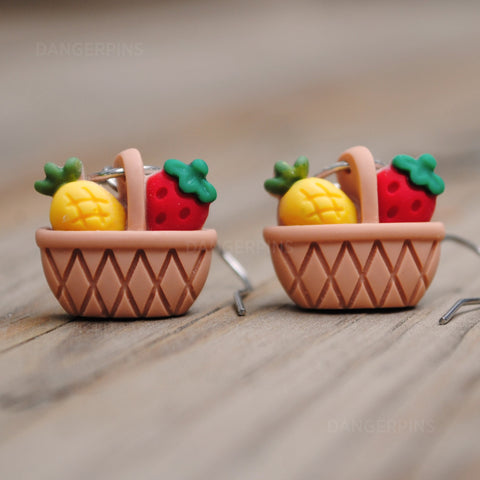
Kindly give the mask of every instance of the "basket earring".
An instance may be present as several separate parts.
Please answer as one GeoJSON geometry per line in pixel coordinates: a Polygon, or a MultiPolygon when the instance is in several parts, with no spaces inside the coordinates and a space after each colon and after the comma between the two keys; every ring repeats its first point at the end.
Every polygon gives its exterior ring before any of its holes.
{"type": "Polygon", "coordinates": [[[217,234],[213,229],[200,230],[207,216],[209,203],[216,198],[216,191],[205,179],[208,168],[203,160],[195,160],[190,166],[174,160],[164,166],[164,170],[144,166],[138,149],[128,149],[117,155],[113,168],[107,168],[86,180],[80,179],[83,175],[81,162],[75,158],[69,159],[63,168],[50,164],[45,165],[46,179],[36,183],[35,187],[41,193],[53,195],[50,217],[53,228],[40,228],[36,233],[36,242],[40,248],[43,268],[49,287],[66,312],[73,316],[121,318],[148,318],[181,315],[189,309],[203,288],[210,268],[212,251],[216,244],[217,234]],[[119,199],[98,184],[104,182],[118,190],[119,199]],[[178,195],[174,202],[169,202],[169,195],[178,195]],[[187,184],[187,191],[182,191],[182,182],[187,184]],[[177,213],[171,209],[184,205],[177,213]],[[170,220],[170,213],[175,214],[177,218],[170,220]],[[145,180],[145,173],[153,175],[145,180]],[[158,206],[166,205],[166,212],[158,206]]]}
{"type": "Polygon", "coordinates": [[[417,160],[404,155],[395,157],[393,165],[377,172],[376,162],[367,148],[359,146],[348,149],[340,156],[337,165],[324,171],[316,177],[307,178],[308,161],[302,156],[292,168],[282,161],[275,165],[275,178],[266,181],[265,186],[270,193],[281,197],[279,207],[279,226],[265,227],[263,236],[270,248],[273,265],[282,286],[294,303],[303,308],[314,309],[370,309],[415,306],[423,296],[433,279],[439,262],[441,242],[445,235],[443,223],[430,222],[435,204],[435,196],[443,191],[443,181],[433,172],[436,162],[430,155],[423,155],[417,160]],[[339,188],[322,178],[336,172],[339,188]]]}

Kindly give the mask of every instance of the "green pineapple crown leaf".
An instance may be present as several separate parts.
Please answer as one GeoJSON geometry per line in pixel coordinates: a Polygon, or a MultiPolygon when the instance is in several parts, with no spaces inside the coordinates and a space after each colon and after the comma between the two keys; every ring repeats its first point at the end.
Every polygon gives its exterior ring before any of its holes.
{"type": "Polygon", "coordinates": [[[195,159],[192,163],[187,164],[175,159],[170,159],[165,162],[164,167],[165,172],[177,178],[179,187],[182,192],[188,194],[194,194],[201,203],[212,203],[217,197],[217,193],[213,185],[206,180],[206,176],[208,172],[208,166],[204,160],[200,159],[195,159]]]}
{"type": "Polygon", "coordinates": [[[308,158],[304,156],[300,156],[291,167],[287,162],[281,161],[275,163],[274,168],[274,177],[266,180],[264,183],[264,187],[266,191],[274,195],[284,195],[296,181],[306,178],[308,176],[309,166],[308,158]]]}
{"type": "Polygon", "coordinates": [[[399,170],[405,173],[414,185],[424,188],[433,195],[440,195],[445,189],[445,185],[443,179],[438,175],[434,173],[434,170],[437,165],[435,158],[429,154],[423,154],[417,159],[408,155],[396,155],[392,161],[392,165],[399,170]]]}
{"type": "Polygon", "coordinates": [[[53,196],[58,189],[64,184],[78,180],[80,178],[82,171],[82,163],[77,157],[71,157],[66,161],[64,166],[60,167],[53,163],[46,163],[44,167],[46,178],[35,182],[34,187],[36,191],[44,195],[53,196]]]}

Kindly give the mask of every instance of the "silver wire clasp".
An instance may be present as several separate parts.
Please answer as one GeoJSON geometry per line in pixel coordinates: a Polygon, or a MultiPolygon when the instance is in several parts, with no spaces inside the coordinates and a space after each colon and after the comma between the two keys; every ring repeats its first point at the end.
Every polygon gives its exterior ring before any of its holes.
{"type": "MultiPolygon", "coordinates": [[[[118,188],[117,179],[124,176],[126,171],[121,167],[114,167],[108,166],[99,171],[87,176],[88,180],[98,183],[106,183],[113,191],[118,192],[118,188]]],[[[150,175],[159,171],[162,170],[160,167],[144,165],[144,171],[145,175],[150,175]]]]}

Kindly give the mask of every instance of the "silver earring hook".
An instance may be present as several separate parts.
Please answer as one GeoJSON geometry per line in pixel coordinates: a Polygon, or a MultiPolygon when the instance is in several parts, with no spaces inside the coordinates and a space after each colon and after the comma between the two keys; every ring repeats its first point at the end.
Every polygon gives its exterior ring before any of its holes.
{"type": "MultiPolygon", "coordinates": [[[[99,171],[87,176],[87,180],[93,181],[97,183],[109,183],[110,186],[109,180],[124,176],[125,173],[123,167],[114,167],[108,166],[99,171]]],[[[144,174],[149,175],[162,170],[160,167],[144,165],[144,174]]]]}
{"type": "Polygon", "coordinates": [[[245,269],[237,259],[229,252],[225,250],[221,247],[218,244],[215,248],[217,252],[225,262],[231,269],[241,280],[243,282],[244,288],[234,292],[234,302],[238,317],[239,316],[244,316],[246,313],[246,309],[244,305],[243,298],[254,289],[248,277],[245,269]]]}
{"type": "MultiPolygon", "coordinates": [[[[113,192],[118,192],[118,184],[117,179],[125,174],[123,167],[114,167],[108,166],[99,171],[87,176],[87,179],[101,184],[105,183],[113,192]]],[[[148,176],[161,170],[163,170],[160,167],[144,165],[144,174],[148,176]]]]}
{"type": "MultiPolygon", "coordinates": [[[[334,164],[324,168],[318,172],[313,176],[323,178],[345,170],[350,170],[350,164],[344,161],[339,161],[334,164]]],[[[375,160],[375,165],[377,170],[387,166],[385,163],[379,160],[375,160]]]]}
{"type": "Polygon", "coordinates": [[[466,247],[471,250],[475,253],[480,256],[480,246],[475,244],[475,243],[458,235],[454,234],[446,234],[444,238],[445,241],[452,241],[466,247]]]}
{"type": "MultiPolygon", "coordinates": [[[[480,298],[465,298],[457,301],[439,320],[439,325],[445,325],[449,323],[456,314],[460,308],[464,306],[480,304],[480,298]]],[[[452,241],[457,243],[471,250],[475,253],[480,256],[480,246],[462,237],[455,234],[446,234],[444,240],[445,241],[452,241]]]]}
{"type": "Polygon", "coordinates": [[[480,304],[480,298],[465,298],[457,301],[439,320],[439,325],[444,325],[450,322],[460,308],[464,306],[480,304]]]}

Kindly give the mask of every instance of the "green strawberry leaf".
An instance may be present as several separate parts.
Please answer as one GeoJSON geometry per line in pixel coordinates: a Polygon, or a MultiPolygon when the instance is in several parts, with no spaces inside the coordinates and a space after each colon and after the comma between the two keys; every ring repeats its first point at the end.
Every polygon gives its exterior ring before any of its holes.
{"type": "Polygon", "coordinates": [[[44,195],[53,196],[55,193],[63,184],[72,182],[77,180],[80,178],[82,171],[82,163],[77,157],[71,157],[65,163],[64,167],[60,167],[52,163],[45,164],[44,169],[46,177],[44,180],[35,181],[34,187],[36,191],[44,195]]]}
{"type": "Polygon", "coordinates": [[[205,179],[208,172],[208,166],[205,161],[196,158],[191,164],[187,164],[175,159],[170,159],[165,162],[164,167],[165,172],[177,178],[179,187],[182,192],[188,194],[194,194],[201,203],[212,203],[217,197],[217,193],[214,187],[205,179]]]}
{"type": "Polygon", "coordinates": [[[275,163],[274,168],[274,177],[266,180],[264,183],[264,188],[270,193],[276,195],[284,195],[296,181],[300,180],[308,176],[309,164],[307,157],[301,155],[291,167],[287,162],[281,161],[275,163]]]}
{"type": "Polygon", "coordinates": [[[440,195],[445,189],[445,185],[443,180],[441,177],[434,173],[437,163],[434,157],[429,154],[423,154],[417,159],[407,155],[398,155],[392,160],[392,165],[399,170],[407,174],[411,182],[420,187],[424,187],[430,193],[434,195],[440,195]]]}

